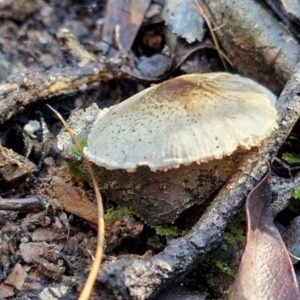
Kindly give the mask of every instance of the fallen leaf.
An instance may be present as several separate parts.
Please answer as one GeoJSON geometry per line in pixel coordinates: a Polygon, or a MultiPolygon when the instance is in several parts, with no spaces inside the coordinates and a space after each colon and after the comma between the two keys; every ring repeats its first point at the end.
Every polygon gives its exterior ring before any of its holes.
{"type": "Polygon", "coordinates": [[[246,202],[247,226],[247,240],[245,250],[239,268],[238,274],[232,290],[229,299],[240,300],[264,300],[268,299],[285,300],[296,300],[300,298],[297,282],[293,267],[291,260],[280,235],[273,223],[270,209],[271,193],[269,178],[269,172],[264,178],[253,190],[249,195],[246,202]]]}
{"type": "Polygon", "coordinates": [[[149,0],[129,0],[123,1],[109,0],[106,7],[106,16],[105,21],[103,27],[103,40],[112,46],[116,37],[118,45],[125,53],[129,51],[136,36],[151,1],[149,0]]]}

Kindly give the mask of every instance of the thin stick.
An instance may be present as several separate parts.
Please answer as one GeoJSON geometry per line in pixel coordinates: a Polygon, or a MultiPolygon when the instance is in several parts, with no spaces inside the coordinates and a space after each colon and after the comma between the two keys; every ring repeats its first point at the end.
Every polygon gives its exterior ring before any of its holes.
{"type": "Polygon", "coordinates": [[[62,123],[80,152],[85,161],[91,176],[97,202],[98,216],[98,229],[97,246],[96,251],[95,258],[93,262],[87,279],[79,297],[78,300],[88,300],[92,291],[101,263],[103,254],[105,229],[104,218],[103,200],[95,177],[92,167],[88,160],[85,156],[82,148],[71,130],[68,125],[59,113],[48,104],[46,105],[55,113],[62,123]]]}

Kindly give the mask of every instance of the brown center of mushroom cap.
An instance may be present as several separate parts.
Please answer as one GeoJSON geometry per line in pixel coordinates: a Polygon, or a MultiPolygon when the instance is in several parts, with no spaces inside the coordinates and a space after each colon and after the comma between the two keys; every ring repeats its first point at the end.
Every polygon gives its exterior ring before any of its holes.
{"type": "Polygon", "coordinates": [[[145,90],[137,94],[121,103],[103,111],[99,115],[92,129],[85,152],[89,159],[97,164],[112,169],[121,168],[131,171],[142,165],[148,166],[154,171],[177,167],[181,164],[199,163],[221,158],[226,155],[230,155],[235,149],[240,148],[248,149],[259,144],[276,126],[276,111],[271,104],[275,97],[267,90],[251,80],[225,73],[211,73],[209,74],[197,74],[187,75],[172,79],[145,90]]]}

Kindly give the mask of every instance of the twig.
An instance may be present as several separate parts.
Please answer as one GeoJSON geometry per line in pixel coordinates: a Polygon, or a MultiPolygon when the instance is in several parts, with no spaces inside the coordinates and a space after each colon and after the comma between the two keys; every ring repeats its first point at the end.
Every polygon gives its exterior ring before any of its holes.
{"type": "Polygon", "coordinates": [[[4,199],[0,198],[0,210],[21,211],[27,211],[36,212],[41,211],[45,208],[43,204],[40,200],[35,197],[30,197],[28,198],[24,198],[4,199]]]}
{"type": "Polygon", "coordinates": [[[97,275],[99,269],[101,264],[103,254],[104,242],[105,229],[104,220],[104,216],[103,201],[93,170],[91,165],[84,155],[83,150],[80,144],[69,127],[68,125],[58,112],[49,105],[47,105],[57,116],[60,120],[70,135],[73,141],[79,150],[81,154],[85,161],[92,179],[92,181],[96,197],[97,202],[98,214],[98,231],[97,246],[96,251],[95,258],[92,264],[89,274],[82,291],[78,299],[81,300],[86,300],[90,299],[90,295],[92,291],[97,275]]]}

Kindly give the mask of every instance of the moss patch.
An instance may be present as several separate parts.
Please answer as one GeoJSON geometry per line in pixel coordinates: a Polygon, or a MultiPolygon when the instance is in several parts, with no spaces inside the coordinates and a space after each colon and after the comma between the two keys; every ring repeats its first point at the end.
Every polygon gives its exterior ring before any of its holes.
{"type": "Polygon", "coordinates": [[[140,219],[151,228],[155,230],[157,235],[164,236],[170,236],[177,237],[182,236],[185,232],[182,230],[174,226],[158,225],[157,226],[149,224],[142,216],[133,210],[123,207],[118,207],[118,208],[109,212],[104,216],[105,220],[111,220],[114,216],[127,215],[132,215],[137,217],[140,219]]]}
{"type": "MultiPolygon", "coordinates": [[[[71,154],[80,159],[82,156],[81,157],[81,152],[76,145],[73,145],[72,149],[71,147],[71,154]]],[[[87,136],[79,140],[78,141],[82,149],[87,146],[87,136]]]]}
{"type": "Polygon", "coordinates": [[[67,163],[67,162],[65,163],[68,170],[72,175],[73,176],[76,178],[82,179],[86,181],[91,181],[91,177],[87,170],[84,169],[80,167],[73,165],[75,164],[67,163]]]}

